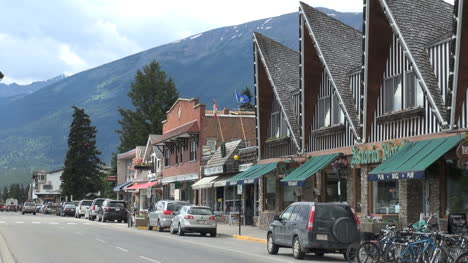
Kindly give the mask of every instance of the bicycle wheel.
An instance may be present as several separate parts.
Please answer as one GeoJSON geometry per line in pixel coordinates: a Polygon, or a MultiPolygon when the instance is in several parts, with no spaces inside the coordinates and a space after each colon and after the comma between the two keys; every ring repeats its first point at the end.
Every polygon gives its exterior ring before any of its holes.
{"type": "Polygon", "coordinates": [[[357,251],[360,246],[360,243],[353,243],[349,245],[346,252],[346,257],[348,261],[348,262],[352,263],[354,262],[358,262],[357,259],[357,251]]]}
{"type": "Polygon", "coordinates": [[[454,263],[468,263],[468,250],[466,250],[460,254],[455,260],[454,263]]]}
{"type": "Polygon", "coordinates": [[[405,262],[414,262],[414,258],[412,254],[410,253],[405,253],[405,255],[401,254],[404,249],[403,245],[398,244],[391,244],[387,246],[387,247],[384,254],[384,262],[390,262],[394,263],[405,262]]]}
{"type": "Polygon", "coordinates": [[[362,244],[361,244],[357,250],[356,254],[357,262],[362,263],[375,263],[379,262],[381,252],[379,248],[375,243],[369,241],[362,244]]]}

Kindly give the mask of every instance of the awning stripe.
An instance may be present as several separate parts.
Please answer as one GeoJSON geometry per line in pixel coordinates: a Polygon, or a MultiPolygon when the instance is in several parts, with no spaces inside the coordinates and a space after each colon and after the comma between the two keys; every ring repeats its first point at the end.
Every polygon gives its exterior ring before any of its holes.
{"type": "Polygon", "coordinates": [[[155,181],[153,182],[149,182],[145,183],[135,184],[130,187],[127,188],[127,190],[128,190],[145,189],[152,186],[156,185],[159,182],[155,181]]]}
{"type": "Polygon", "coordinates": [[[257,182],[259,177],[260,177],[276,169],[278,164],[278,162],[274,162],[272,163],[262,164],[258,164],[250,167],[250,168],[228,180],[226,185],[230,186],[240,184],[251,184],[257,182]]]}
{"type": "Polygon", "coordinates": [[[113,191],[116,192],[122,191],[123,188],[133,183],[132,181],[128,181],[130,182],[126,182],[113,188],[113,191]]]}
{"type": "Polygon", "coordinates": [[[214,181],[220,176],[208,176],[210,177],[205,177],[201,179],[194,183],[191,187],[193,189],[201,189],[214,187],[213,186],[214,181]]]}
{"type": "Polygon", "coordinates": [[[417,179],[425,177],[425,169],[458,144],[462,140],[462,136],[456,136],[446,137],[421,141],[410,142],[403,146],[400,150],[369,173],[368,178],[369,181],[405,179],[417,179]]]}
{"type": "Polygon", "coordinates": [[[305,163],[291,172],[286,177],[281,180],[281,182],[287,184],[291,186],[302,186],[305,180],[327,166],[339,156],[342,154],[340,153],[335,153],[333,154],[316,156],[311,158],[305,163]]]}

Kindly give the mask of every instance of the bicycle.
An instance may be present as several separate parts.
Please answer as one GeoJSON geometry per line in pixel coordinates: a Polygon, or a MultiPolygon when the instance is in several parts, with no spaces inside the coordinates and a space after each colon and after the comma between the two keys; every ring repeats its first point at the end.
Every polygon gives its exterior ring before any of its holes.
{"type": "Polygon", "coordinates": [[[454,263],[468,263],[468,250],[464,250],[466,251],[461,252],[454,261],[454,263]]]}
{"type": "Polygon", "coordinates": [[[430,262],[430,256],[436,248],[436,245],[434,239],[430,237],[427,237],[431,234],[424,233],[414,233],[418,235],[414,240],[409,242],[405,241],[398,240],[397,242],[394,242],[388,246],[385,252],[384,261],[387,262],[430,262]]]}
{"type": "Polygon", "coordinates": [[[387,246],[393,242],[397,235],[397,232],[395,232],[395,226],[389,226],[387,225],[385,229],[381,230],[381,234],[375,237],[371,240],[366,241],[361,244],[360,245],[356,252],[356,256],[357,262],[362,263],[376,263],[383,259],[383,255],[385,250],[387,246]]]}

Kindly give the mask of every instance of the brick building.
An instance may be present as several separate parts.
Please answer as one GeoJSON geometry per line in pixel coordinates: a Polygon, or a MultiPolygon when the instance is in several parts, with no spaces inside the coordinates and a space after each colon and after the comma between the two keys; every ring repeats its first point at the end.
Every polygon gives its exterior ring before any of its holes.
{"type": "Polygon", "coordinates": [[[163,130],[162,134],[153,144],[161,150],[163,154],[163,167],[161,183],[163,186],[163,198],[196,202],[196,195],[193,195],[191,185],[202,176],[203,155],[214,153],[223,140],[222,135],[224,135],[224,142],[228,142],[241,139],[244,139],[244,134],[241,127],[241,116],[245,133],[245,140],[247,144],[255,144],[255,118],[254,113],[244,112],[240,115],[238,111],[231,111],[227,109],[218,112],[219,124],[212,111],[206,110],[206,105],[200,104],[197,98],[187,99],[180,98],[174,104],[167,113],[167,118],[163,123],[163,130]],[[220,130],[220,125],[222,130],[222,134],[220,130]]]}

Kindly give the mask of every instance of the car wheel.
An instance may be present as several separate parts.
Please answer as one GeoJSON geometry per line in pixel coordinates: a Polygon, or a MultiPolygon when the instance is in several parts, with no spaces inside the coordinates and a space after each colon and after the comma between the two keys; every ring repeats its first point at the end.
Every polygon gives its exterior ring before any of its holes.
{"type": "Polygon", "coordinates": [[[102,219],[101,217],[102,222],[107,222],[108,221],[105,217],[105,215],[102,215],[102,219]]]}
{"type": "Polygon", "coordinates": [[[184,234],[183,230],[182,229],[180,223],[178,226],[178,234],[179,236],[183,236],[184,234]]]}
{"type": "Polygon", "coordinates": [[[163,232],[163,228],[162,228],[159,220],[158,218],[157,224],[157,228],[158,232],[163,232]]]}
{"type": "Polygon", "coordinates": [[[203,232],[199,234],[202,236],[206,236],[206,233],[203,232]]]}
{"type": "Polygon", "coordinates": [[[278,246],[274,244],[273,239],[273,235],[270,231],[267,236],[267,250],[269,254],[276,255],[278,252],[279,248],[278,246]]]}
{"type": "Polygon", "coordinates": [[[23,215],[26,213],[22,212],[22,216],[23,215]]]}
{"type": "Polygon", "coordinates": [[[315,255],[315,256],[322,257],[324,256],[324,253],[320,252],[316,252],[315,255]]]}
{"type": "Polygon", "coordinates": [[[176,232],[174,228],[172,227],[172,223],[170,226],[170,232],[171,234],[175,234],[176,232]]]}
{"type": "Polygon", "coordinates": [[[213,238],[217,236],[217,234],[216,230],[210,233],[210,237],[214,237],[213,238]]]}
{"type": "Polygon", "coordinates": [[[151,226],[149,221],[148,219],[147,227],[148,225],[148,230],[153,230],[153,226],[151,226]]]}
{"type": "Polygon", "coordinates": [[[35,211],[33,214],[34,215],[36,215],[35,211]]]}
{"type": "Polygon", "coordinates": [[[293,240],[292,248],[293,250],[293,255],[295,259],[303,259],[305,255],[306,254],[302,251],[299,238],[296,235],[293,240]]]}

